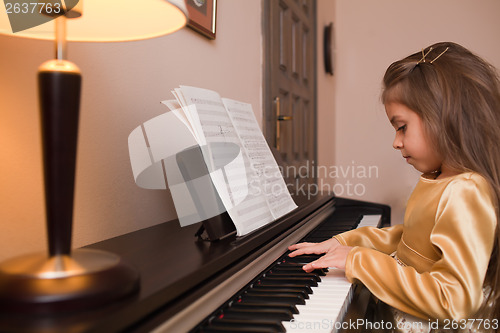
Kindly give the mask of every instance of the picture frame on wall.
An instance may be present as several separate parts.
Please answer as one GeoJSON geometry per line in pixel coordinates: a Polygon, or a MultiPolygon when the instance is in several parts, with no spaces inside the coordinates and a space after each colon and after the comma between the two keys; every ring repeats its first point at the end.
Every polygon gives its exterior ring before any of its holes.
{"type": "Polygon", "coordinates": [[[217,11],[216,9],[217,5],[216,0],[185,0],[189,16],[188,27],[189,27],[205,36],[210,39],[216,39],[216,17],[217,11]]]}

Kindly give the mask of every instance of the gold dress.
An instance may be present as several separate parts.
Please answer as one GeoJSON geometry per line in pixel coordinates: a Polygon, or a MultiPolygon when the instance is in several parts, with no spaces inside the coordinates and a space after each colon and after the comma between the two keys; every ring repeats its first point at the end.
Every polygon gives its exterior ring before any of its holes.
{"type": "Polygon", "coordinates": [[[353,283],[358,281],[362,283],[381,301],[405,313],[426,320],[457,320],[471,318],[483,303],[483,284],[493,246],[497,220],[489,186],[485,179],[477,173],[469,172],[442,179],[432,179],[427,175],[423,174],[408,201],[403,224],[381,229],[366,227],[334,236],[341,244],[355,247],[348,253],[345,270],[347,279],[353,283]]]}

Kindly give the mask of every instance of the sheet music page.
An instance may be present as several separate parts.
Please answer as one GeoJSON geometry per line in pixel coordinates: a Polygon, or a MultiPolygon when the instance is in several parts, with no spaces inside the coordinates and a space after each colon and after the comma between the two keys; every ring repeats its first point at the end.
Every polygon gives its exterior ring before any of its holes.
{"type": "Polygon", "coordinates": [[[201,127],[200,120],[199,120],[196,108],[193,104],[187,104],[185,100],[181,90],[177,88],[171,91],[181,108],[184,114],[183,118],[185,118],[190,125],[191,129],[194,134],[196,139],[200,145],[206,145],[206,140],[205,136],[201,127]]]}
{"type": "Polygon", "coordinates": [[[260,187],[251,184],[258,177],[251,165],[250,160],[242,144],[219,94],[210,90],[186,86],[181,86],[176,92],[180,104],[189,109],[193,128],[201,130],[206,141],[205,160],[211,172],[211,177],[220,197],[235,225],[239,236],[244,235],[268,223],[273,220],[273,216],[265,198],[261,192],[260,187]],[[239,155],[228,164],[228,150],[223,147],[230,147],[234,145],[238,147],[239,155]]]}
{"type": "Polygon", "coordinates": [[[256,187],[263,195],[272,214],[274,219],[276,219],[291,211],[297,207],[288,190],[278,166],[270,149],[256,120],[251,104],[241,102],[225,98],[222,99],[242,144],[242,148],[249,158],[254,178],[252,185],[256,187]]]}
{"type": "Polygon", "coordinates": [[[182,108],[181,104],[176,100],[165,100],[161,102],[161,103],[168,107],[173,114],[178,117],[181,122],[186,126],[194,137],[197,138],[197,134],[194,130],[190,123],[189,119],[187,118],[186,113],[182,108]]]}

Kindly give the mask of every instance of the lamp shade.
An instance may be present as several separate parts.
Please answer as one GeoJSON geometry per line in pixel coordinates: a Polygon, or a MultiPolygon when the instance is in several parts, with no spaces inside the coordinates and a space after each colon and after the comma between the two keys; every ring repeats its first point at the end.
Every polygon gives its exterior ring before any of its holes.
{"type": "MultiPolygon", "coordinates": [[[[97,42],[130,41],[151,38],[171,33],[183,27],[187,21],[187,11],[184,0],[75,0],[66,0],[66,5],[71,8],[70,2],[76,3],[75,10],[82,13],[81,17],[67,20],[66,41],[97,42]]],[[[5,1],[5,10],[0,10],[0,33],[21,37],[53,40],[55,35],[55,26],[50,17],[40,13],[40,6],[33,8],[29,6],[24,7],[15,1],[5,1]]],[[[50,4],[50,11],[55,14],[60,10],[57,4],[62,1],[51,0],[45,2],[50,4]]]]}

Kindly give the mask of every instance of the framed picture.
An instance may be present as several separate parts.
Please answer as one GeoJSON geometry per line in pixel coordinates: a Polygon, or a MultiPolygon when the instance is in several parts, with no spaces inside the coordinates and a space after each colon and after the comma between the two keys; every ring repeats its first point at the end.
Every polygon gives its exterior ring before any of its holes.
{"type": "Polygon", "coordinates": [[[188,26],[198,32],[210,39],[215,39],[216,35],[216,0],[186,0],[186,4],[189,16],[188,26]]]}

